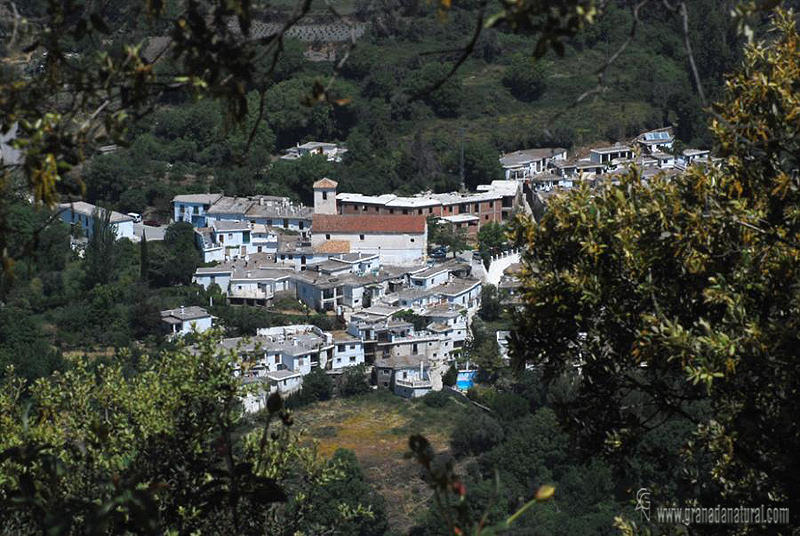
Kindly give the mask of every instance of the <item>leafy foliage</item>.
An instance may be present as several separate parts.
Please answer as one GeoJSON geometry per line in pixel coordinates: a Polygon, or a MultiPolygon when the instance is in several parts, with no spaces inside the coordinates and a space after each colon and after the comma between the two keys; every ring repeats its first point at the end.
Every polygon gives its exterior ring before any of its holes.
{"type": "Polygon", "coordinates": [[[635,173],[625,178],[620,186],[592,192],[584,187],[553,201],[538,226],[523,220],[516,231],[519,242],[525,244],[524,315],[519,315],[512,350],[517,365],[527,361],[545,365],[550,381],[577,365],[582,366],[576,396],[564,410],[567,423],[585,448],[623,458],[652,430],[673,419],[688,428],[672,451],[691,480],[695,498],[722,496],[726,500],[798,505],[797,483],[791,468],[797,466],[797,428],[789,416],[797,413],[796,398],[780,394],[796,391],[797,311],[798,222],[796,215],[800,185],[796,174],[798,149],[797,121],[798,40],[794,16],[780,11],[774,15],[775,39],[748,47],[742,70],[730,78],[712,126],[722,161],[719,167],[694,168],[678,179],[644,181],[635,173]]]}

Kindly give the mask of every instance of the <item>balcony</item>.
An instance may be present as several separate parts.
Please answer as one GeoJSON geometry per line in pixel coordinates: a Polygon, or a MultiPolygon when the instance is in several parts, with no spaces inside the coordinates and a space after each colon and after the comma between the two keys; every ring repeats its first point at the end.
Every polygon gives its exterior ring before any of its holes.
{"type": "Polygon", "coordinates": [[[408,379],[395,379],[395,383],[397,386],[415,389],[432,388],[432,384],[430,380],[408,379]]]}
{"type": "Polygon", "coordinates": [[[232,288],[228,296],[235,299],[244,299],[267,300],[272,299],[274,295],[271,289],[238,289],[232,288]]]}

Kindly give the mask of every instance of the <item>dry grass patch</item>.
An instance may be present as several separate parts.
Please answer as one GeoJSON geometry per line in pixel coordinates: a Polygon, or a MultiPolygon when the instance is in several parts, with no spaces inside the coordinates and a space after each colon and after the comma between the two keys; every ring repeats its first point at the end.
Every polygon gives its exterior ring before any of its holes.
{"type": "Polygon", "coordinates": [[[336,399],[299,409],[294,415],[297,427],[305,431],[307,436],[317,440],[319,453],[329,458],[339,447],[354,451],[368,480],[386,498],[390,525],[401,533],[407,532],[418,515],[426,510],[430,492],[420,477],[419,468],[414,462],[403,457],[408,448],[408,436],[414,433],[423,433],[438,451],[447,451],[455,414],[463,410],[463,405],[454,400],[442,408],[430,408],[420,401],[410,401],[385,393],[373,393],[365,396],[348,399],[336,399]]]}

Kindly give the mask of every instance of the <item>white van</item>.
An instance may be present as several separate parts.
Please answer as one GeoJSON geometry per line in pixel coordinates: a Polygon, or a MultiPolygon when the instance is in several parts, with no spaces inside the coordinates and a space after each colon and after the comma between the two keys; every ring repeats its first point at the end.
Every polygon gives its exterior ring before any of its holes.
{"type": "Polygon", "coordinates": [[[132,218],[135,223],[141,223],[142,219],[142,216],[137,213],[131,212],[126,214],[132,218]]]}

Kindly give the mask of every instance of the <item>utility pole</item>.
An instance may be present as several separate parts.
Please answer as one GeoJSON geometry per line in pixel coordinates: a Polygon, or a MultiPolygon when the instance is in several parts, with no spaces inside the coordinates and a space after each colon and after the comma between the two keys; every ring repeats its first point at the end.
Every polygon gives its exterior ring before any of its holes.
{"type": "Polygon", "coordinates": [[[460,150],[459,167],[460,187],[461,191],[466,191],[465,180],[465,170],[464,147],[464,141],[465,127],[461,125],[460,130],[460,150]]]}

